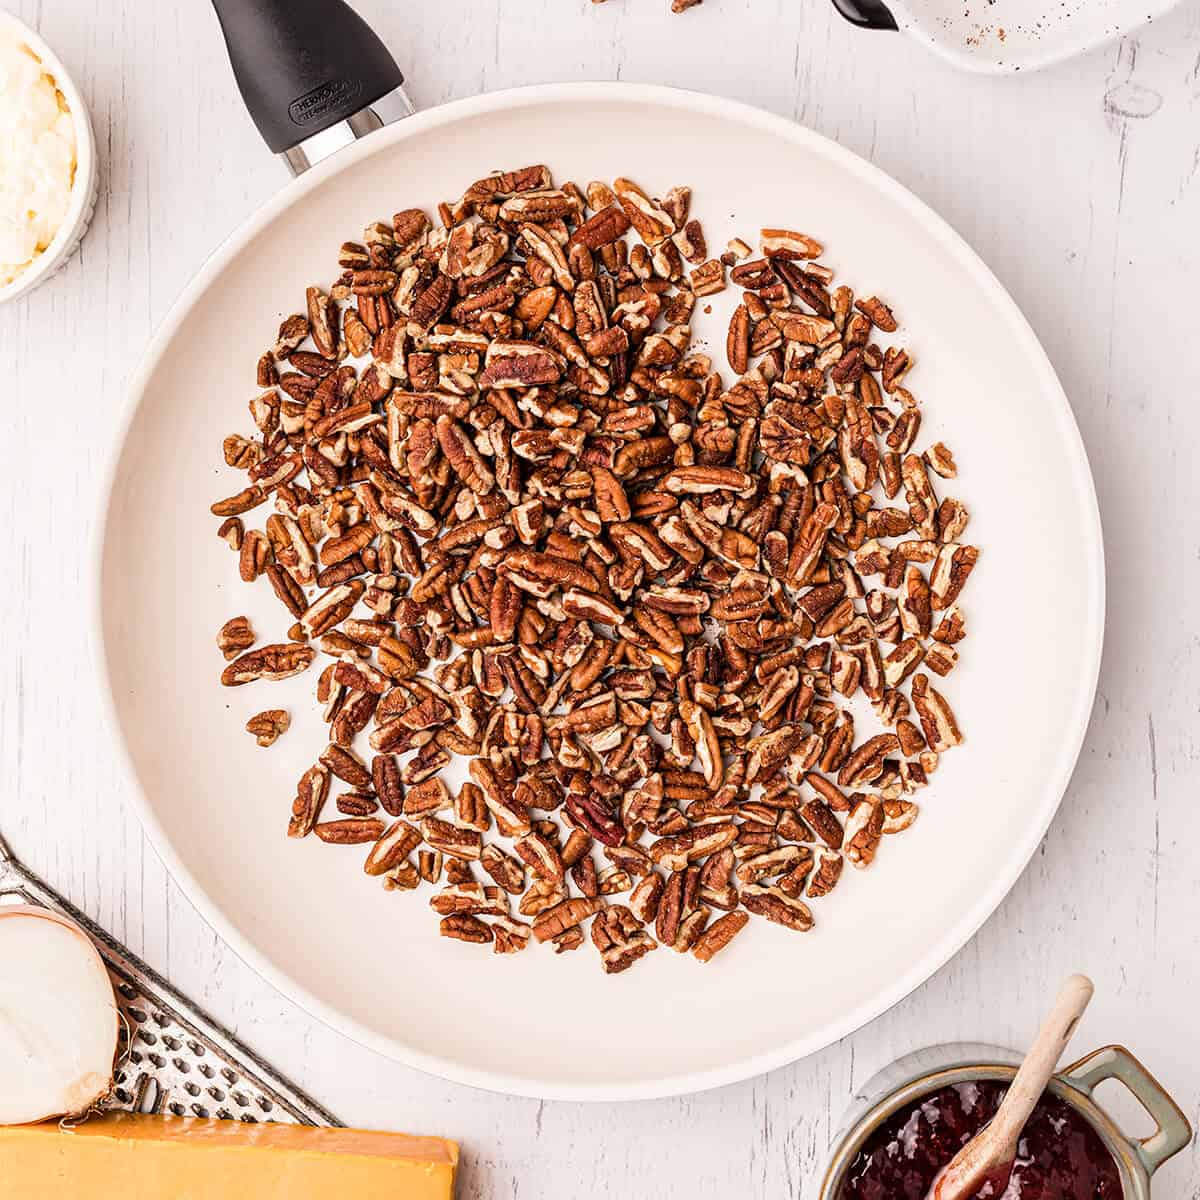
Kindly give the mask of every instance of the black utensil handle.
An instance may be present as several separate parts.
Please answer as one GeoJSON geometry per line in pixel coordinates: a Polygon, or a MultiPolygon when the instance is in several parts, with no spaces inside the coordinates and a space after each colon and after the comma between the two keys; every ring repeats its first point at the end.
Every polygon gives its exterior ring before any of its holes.
{"type": "Polygon", "coordinates": [[[882,0],[833,0],[834,6],[847,21],[861,28],[895,31],[898,27],[895,18],[882,0]]]}
{"type": "Polygon", "coordinates": [[[241,95],[261,135],[274,153],[281,153],[355,113],[403,84],[403,75],[389,51],[371,29],[343,0],[213,0],[241,95]]]}

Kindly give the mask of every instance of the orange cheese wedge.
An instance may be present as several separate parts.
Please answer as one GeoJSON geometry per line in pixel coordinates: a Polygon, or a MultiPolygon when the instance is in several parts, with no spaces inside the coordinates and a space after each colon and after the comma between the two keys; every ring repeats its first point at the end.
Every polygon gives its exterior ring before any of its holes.
{"type": "Polygon", "coordinates": [[[56,1123],[0,1128],[0,1194],[7,1200],[46,1200],[57,1196],[76,1200],[220,1200],[243,1196],[255,1200],[329,1200],[334,1197],[375,1200],[451,1200],[459,1152],[454,1141],[393,1133],[114,1113],[91,1119],[73,1130],[61,1130],[56,1123]]]}

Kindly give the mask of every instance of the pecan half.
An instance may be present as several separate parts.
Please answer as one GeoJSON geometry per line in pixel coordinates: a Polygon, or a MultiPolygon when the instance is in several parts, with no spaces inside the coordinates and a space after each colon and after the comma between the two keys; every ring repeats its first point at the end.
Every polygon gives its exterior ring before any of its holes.
{"type": "Polygon", "coordinates": [[[333,844],[354,845],[375,842],[382,836],[385,828],[383,822],[375,818],[359,818],[355,817],[319,823],[315,825],[314,832],[320,840],[333,844]]]}
{"type": "Polygon", "coordinates": [[[274,680],[285,679],[303,672],[311,665],[316,653],[311,647],[295,644],[271,644],[243,654],[228,665],[221,674],[221,683],[225,686],[238,686],[261,679],[274,680]]]}
{"type": "Polygon", "coordinates": [[[254,644],[255,637],[248,618],[243,615],[231,619],[222,626],[216,637],[216,643],[227,662],[235,659],[254,644]]]}
{"type": "Polygon", "coordinates": [[[288,827],[288,837],[305,837],[313,830],[327,796],[330,778],[328,770],[320,764],[315,764],[304,773],[297,786],[297,794],[292,806],[292,812],[288,827]]]}

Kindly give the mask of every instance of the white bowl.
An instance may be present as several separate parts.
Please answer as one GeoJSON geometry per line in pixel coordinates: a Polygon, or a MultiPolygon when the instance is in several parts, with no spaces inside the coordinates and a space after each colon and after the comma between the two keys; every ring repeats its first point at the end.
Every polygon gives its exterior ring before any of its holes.
{"type": "Polygon", "coordinates": [[[1154,21],[1179,4],[1181,0],[989,0],[985,3],[948,5],[945,0],[884,0],[899,29],[910,35],[958,67],[990,75],[1039,70],[1083,54],[1154,21]]]}
{"type": "Polygon", "coordinates": [[[92,218],[98,190],[98,169],[95,140],[89,114],[82,95],[57,55],[37,33],[11,14],[0,11],[0,32],[11,30],[36,54],[66,101],[73,120],[76,143],[76,169],[68,211],[49,246],[43,251],[11,282],[0,287],[0,303],[14,299],[31,291],[61,268],[76,250],[92,218]]]}

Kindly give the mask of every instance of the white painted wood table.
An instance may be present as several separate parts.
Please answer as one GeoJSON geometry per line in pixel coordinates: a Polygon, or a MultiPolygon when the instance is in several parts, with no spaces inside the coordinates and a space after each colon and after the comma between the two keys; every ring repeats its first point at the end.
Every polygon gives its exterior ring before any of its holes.
{"type": "MultiPolygon", "coordinates": [[[[7,531],[0,605],[0,828],[29,864],[349,1123],[451,1134],[466,1148],[461,1197],[809,1197],[850,1088],[902,1052],[951,1038],[1025,1044],[1059,976],[1078,968],[1094,976],[1098,993],[1075,1046],[1123,1040],[1147,1061],[1200,1124],[1200,1043],[1195,1020],[1200,980],[1200,802],[1192,773],[1200,756],[1197,511],[1200,398],[1196,292],[1200,263],[1200,6],[1192,0],[1156,26],[1047,73],[1000,80],[960,74],[904,38],[852,30],[821,0],[716,0],[672,18],[666,0],[359,0],[359,7],[398,55],[419,106],[525,82],[593,78],[662,82],[722,94],[782,113],[833,137],[895,175],[955,224],[1009,287],[1046,345],[1074,406],[1096,477],[1107,542],[1109,619],[1099,698],[1077,772],[1048,838],[1000,911],[935,979],[856,1036],[788,1069],[708,1094],[656,1103],[592,1106],[514,1100],[444,1083],[390,1063],[314,1022],[246,968],[198,917],[143,839],[98,720],[86,644],[87,545],[97,517],[99,470],[128,375],[151,331],[207,253],[284,181],[241,106],[209,6],[133,0],[104,5],[15,0],[15,10],[55,45],[90,99],[104,171],[95,223],[78,256],[49,286],[0,310],[0,523],[7,531]]],[[[1194,1147],[1162,1171],[1157,1196],[1200,1196],[1200,1159],[1194,1147]]],[[[1011,582],[1041,589],[1054,604],[1053,578],[1011,582]]]]}

